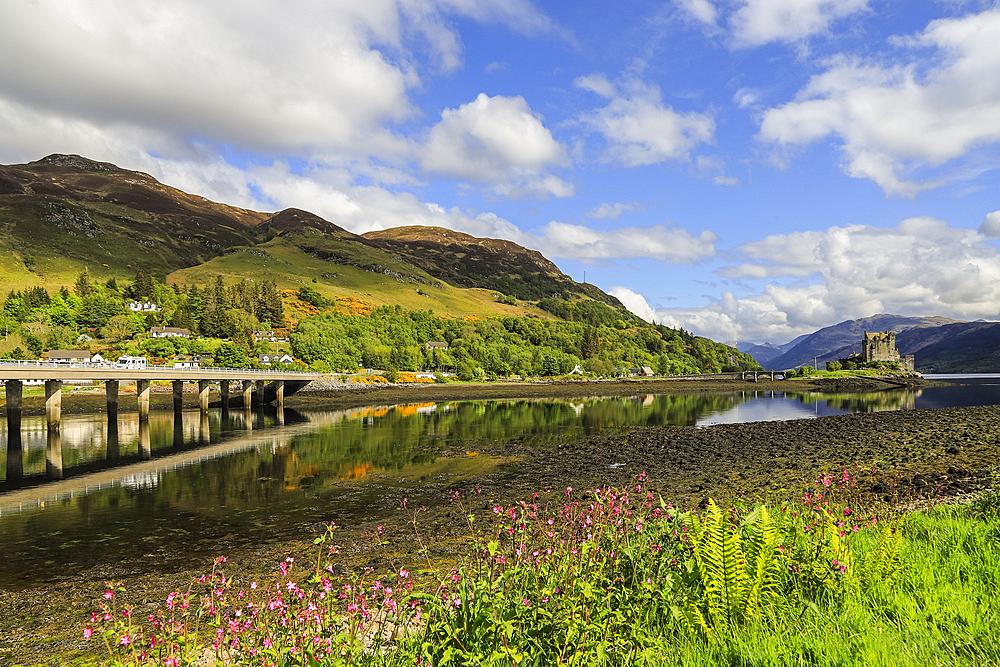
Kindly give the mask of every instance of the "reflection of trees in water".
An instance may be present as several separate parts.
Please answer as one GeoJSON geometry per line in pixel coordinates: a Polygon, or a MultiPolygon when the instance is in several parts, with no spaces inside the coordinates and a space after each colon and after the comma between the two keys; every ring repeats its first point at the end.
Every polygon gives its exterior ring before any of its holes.
{"type": "Polygon", "coordinates": [[[798,394],[785,394],[795,398],[805,404],[825,403],[830,407],[846,410],[856,413],[866,413],[907,409],[915,409],[917,399],[922,393],[921,389],[900,388],[875,392],[830,394],[813,392],[798,394]]]}

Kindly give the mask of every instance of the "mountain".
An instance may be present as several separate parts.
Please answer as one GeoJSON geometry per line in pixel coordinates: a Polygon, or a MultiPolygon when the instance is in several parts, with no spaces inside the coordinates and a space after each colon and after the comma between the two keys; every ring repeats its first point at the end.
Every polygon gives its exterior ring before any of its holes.
{"type": "Polygon", "coordinates": [[[163,184],[148,174],[75,155],[56,154],[28,164],[0,165],[0,272],[8,289],[71,284],[85,267],[94,279],[103,282],[112,277],[130,279],[140,270],[177,284],[207,284],[220,274],[229,282],[252,276],[274,279],[282,289],[297,289],[307,283],[327,298],[356,298],[372,304],[429,310],[445,315],[529,315],[551,318],[558,309],[544,300],[591,303],[588,314],[599,306],[607,311],[605,318],[638,321],[618,300],[593,286],[575,282],[539,253],[505,240],[483,239],[440,228],[406,227],[356,235],[308,211],[293,208],[274,213],[253,211],[217,203],[163,184]]]}
{"type": "Polygon", "coordinates": [[[760,344],[748,344],[736,346],[740,351],[750,355],[759,362],[762,366],[769,367],[770,361],[782,355],[784,351],[781,347],[766,343],[760,344]]]}
{"type": "Polygon", "coordinates": [[[24,285],[70,283],[85,265],[95,274],[119,275],[132,273],[137,267],[159,276],[181,267],[199,264],[234,246],[256,242],[258,226],[268,218],[267,214],[224,205],[163,185],[147,174],[121,169],[110,163],[98,162],[74,155],[52,155],[29,164],[0,166],[0,269],[8,283],[24,285]]]}
{"type": "Polygon", "coordinates": [[[557,266],[536,251],[526,249],[510,241],[495,239],[484,239],[438,227],[408,226],[365,233],[362,237],[377,246],[401,256],[440,279],[453,284],[469,287],[484,286],[524,300],[558,297],[564,293],[583,292],[592,298],[620,307],[618,300],[592,286],[577,283],[560,271],[557,266]]]}
{"type": "Polygon", "coordinates": [[[924,373],[955,373],[1000,372],[1000,322],[958,322],[928,329],[916,329],[904,331],[897,335],[897,347],[902,354],[915,354],[917,370],[924,373]]]}
{"type": "MultiPolygon", "coordinates": [[[[778,356],[774,357],[764,365],[776,369],[795,368],[804,365],[811,365],[821,368],[825,367],[825,362],[838,360],[853,352],[860,352],[863,332],[892,331],[897,332],[897,347],[902,355],[914,353],[900,346],[899,333],[918,329],[920,333],[912,333],[912,340],[917,340],[922,336],[934,336],[933,330],[945,325],[958,324],[956,320],[940,317],[909,317],[887,314],[879,314],[870,317],[846,321],[826,327],[797,339],[794,345],[778,356]]],[[[922,369],[920,355],[916,361],[918,370],[922,369]]]]}

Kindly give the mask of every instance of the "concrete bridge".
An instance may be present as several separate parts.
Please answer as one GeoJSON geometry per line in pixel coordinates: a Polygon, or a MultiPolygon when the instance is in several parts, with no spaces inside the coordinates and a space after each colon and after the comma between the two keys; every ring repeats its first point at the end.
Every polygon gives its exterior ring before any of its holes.
{"type": "MultiPolygon", "coordinates": [[[[318,377],[318,373],[276,370],[256,370],[221,368],[176,368],[170,367],[118,368],[107,365],[58,363],[31,361],[2,361],[0,365],[0,378],[5,384],[8,430],[7,457],[9,478],[12,470],[16,477],[20,464],[21,445],[20,437],[23,385],[25,381],[44,381],[48,440],[47,457],[49,478],[60,479],[62,468],[60,424],[63,383],[67,381],[95,381],[104,382],[109,422],[117,423],[120,384],[135,382],[138,405],[140,451],[145,454],[150,451],[149,431],[150,381],[167,381],[172,384],[175,421],[181,417],[184,382],[197,382],[199,407],[203,415],[207,415],[210,385],[217,382],[220,388],[221,405],[225,412],[234,403],[249,413],[252,406],[275,402],[281,415],[285,397],[297,391],[318,377]],[[231,389],[234,381],[240,384],[240,393],[234,396],[231,389]]],[[[248,426],[252,429],[252,419],[246,419],[248,426]]]]}
{"type": "Polygon", "coordinates": [[[786,371],[764,370],[748,370],[726,373],[704,374],[676,375],[662,376],[664,379],[675,380],[685,380],[704,381],[721,380],[757,382],[766,380],[773,381],[781,379],[785,379],[786,371]]]}

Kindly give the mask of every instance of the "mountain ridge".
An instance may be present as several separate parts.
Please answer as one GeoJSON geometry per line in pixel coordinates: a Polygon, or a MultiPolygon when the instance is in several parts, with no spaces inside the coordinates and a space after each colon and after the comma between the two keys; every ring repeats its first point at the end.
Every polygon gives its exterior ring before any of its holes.
{"type": "Polygon", "coordinates": [[[827,361],[835,361],[861,351],[861,341],[864,332],[893,331],[896,335],[897,350],[903,355],[914,354],[917,371],[932,373],[979,372],[1000,372],[1000,322],[983,321],[965,322],[939,316],[911,317],[883,313],[831,325],[797,338],[783,346],[757,346],[764,349],[765,354],[759,357],[744,349],[763,365],[777,369],[795,368],[807,365],[824,368],[827,361]],[[767,353],[784,348],[783,353],[767,357],[767,353]]]}
{"type": "Polygon", "coordinates": [[[546,300],[593,300],[606,305],[626,321],[639,321],[614,297],[591,285],[578,284],[539,252],[502,239],[480,238],[442,228],[410,226],[357,235],[309,211],[291,207],[278,212],[262,212],[221,204],[162,183],[149,174],[71,154],[53,154],[25,164],[0,165],[0,250],[0,272],[12,287],[69,285],[85,267],[98,281],[127,275],[139,270],[176,282],[195,282],[212,270],[223,275],[281,274],[283,268],[292,272],[282,287],[310,282],[331,298],[348,292],[379,304],[434,308],[455,313],[472,307],[472,314],[543,314],[537,307],[517,302],[546,300]],[[407,286],[424,299],[388,297],[389,290],[407,286]],[[503,296],[504,304],[493,303],[503,296]]]}

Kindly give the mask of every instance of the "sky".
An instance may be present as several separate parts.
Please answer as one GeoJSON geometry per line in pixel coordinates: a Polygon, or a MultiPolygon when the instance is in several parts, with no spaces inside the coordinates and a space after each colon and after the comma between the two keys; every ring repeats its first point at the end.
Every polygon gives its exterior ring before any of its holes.
{"type": "Polygon", "coordinates": [[[53,153],[73,153],[148,173],[169,185],[225,203],[263,211],[301,207],[355,233],[407,225],[436,225],[482,237],[504,238],[541,252],[566,273],[615,295],[638,316],[728,343],[781,343],[831,324],[880,313],[996,320],[1000,309],[1000,3],[971,0],[573,0],[298,0],[171,0],[16,0],[0,3],[0,164],[25,163],[53,153]]]}

